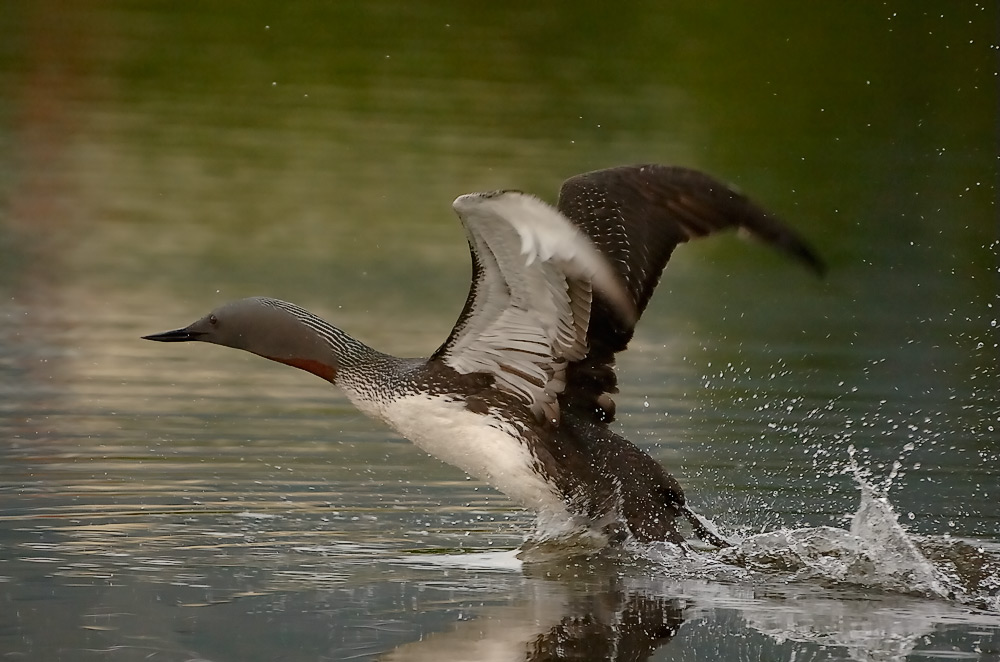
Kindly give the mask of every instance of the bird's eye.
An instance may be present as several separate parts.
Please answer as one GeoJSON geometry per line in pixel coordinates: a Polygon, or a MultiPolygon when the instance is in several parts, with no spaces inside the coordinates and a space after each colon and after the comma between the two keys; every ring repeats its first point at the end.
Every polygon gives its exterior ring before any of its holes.
{"type": "Polygon", "coordinates": [[[219,322],[217,318],[214,314],[209,316],[208,320],[211,325],[215,325],[219,322]]]}

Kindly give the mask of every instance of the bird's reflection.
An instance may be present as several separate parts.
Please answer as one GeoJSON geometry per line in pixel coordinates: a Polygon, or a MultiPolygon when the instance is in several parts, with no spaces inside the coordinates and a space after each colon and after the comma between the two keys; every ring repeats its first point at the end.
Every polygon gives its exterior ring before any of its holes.
{"type": "Polygon", "coordinates": [[[630,594],[620,591],[608,591],[572,605],[560,622],[528,643],[525,659],[532,661],[580,660],[637,661],[645,660],[658,648],[672,639],[684,621],[683,606],[678,600],[634,593],[630,594]]]}
{"type": "Polygon", "coordinates": [[[625,588],[619,575],[591,566],[556,569],[525,567],[526,573],[542,580],[529,584],[527,595],[515,604],[486,608],[474,620],[460,621],[450,630],[429,635],[419,641],[403,645],[381,659],[395,662],[431,660],[524,660],[528,662],[555,661],[639,661],[648,659],[655,650],[671,641],[684,621],[686,601],[625,588]]]}

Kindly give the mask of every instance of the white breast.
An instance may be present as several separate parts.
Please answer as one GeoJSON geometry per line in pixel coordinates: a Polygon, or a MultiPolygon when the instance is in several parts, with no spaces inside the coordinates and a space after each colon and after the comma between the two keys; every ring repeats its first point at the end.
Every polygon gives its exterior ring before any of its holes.
{"type": "Polygon", "coordinates": [[[548,519],[564,520],[568,522],[571,518],[562,499],[534,468],[534,458],[512,425],[468,410],[461,401],[441,395],[409,395],[385,404],[376,412],[364,407],[365,412],[383,420],[405,437],[430,454],[491,485],[525,507],[537,511],[548,519]]]}

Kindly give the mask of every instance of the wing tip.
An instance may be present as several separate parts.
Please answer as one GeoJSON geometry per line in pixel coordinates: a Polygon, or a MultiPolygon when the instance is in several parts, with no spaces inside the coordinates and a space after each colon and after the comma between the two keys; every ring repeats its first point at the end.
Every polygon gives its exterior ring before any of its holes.
{"type": "Polygon", "coordinates": [[[740,225],[740,234],[744,234],[765,244],[797,262],[807,269],[817,277],[823,279],[827,275],[828,266],[817,250],[786,223],[772,214],[762,211],[754,205],[756,213],[745,219],[740,225]]]}
{"type": "Polygon", "coordinates": [[[798,260],[812,273],[819,279],[825,279],[829,270],[827,263],[807,244],[801,242],[793,251],[792,256],[798,260]]]}

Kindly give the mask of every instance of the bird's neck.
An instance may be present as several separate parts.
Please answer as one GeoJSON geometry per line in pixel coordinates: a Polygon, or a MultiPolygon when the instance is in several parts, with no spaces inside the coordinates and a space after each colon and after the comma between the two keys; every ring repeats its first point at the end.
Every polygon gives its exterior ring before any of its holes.
{"type": "Polygon", "coordinates": [[[307,371],[335,384],[354,373],[365,371],[392,358],[379,352],[315,315],[293,304],[274,300],[274,305],[283,309],[294,319],[294,324],[284,329],[279,343],[275,343],[275,351],[260,353],[266,358],[307,371]]]}

